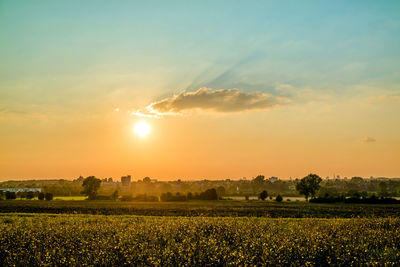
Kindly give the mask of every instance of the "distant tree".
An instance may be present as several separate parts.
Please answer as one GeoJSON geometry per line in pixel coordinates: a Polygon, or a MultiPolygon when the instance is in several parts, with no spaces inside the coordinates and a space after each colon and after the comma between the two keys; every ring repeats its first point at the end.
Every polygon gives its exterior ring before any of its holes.
{"type": "Polygon", "coordinates": [[[363,190],[360,194],[363,199],[366,199],[368,196],[368,192],[364,191],[363,190]]]}
{"type": "Polygon", "coordinates": [[[29,199],[33,199],[35,195],[34,196],[34,192],[30,191],[28,193],[27,191],[26,198],[29,199]]]}
{"type": "Polygon", "coordinates": [[[45,196],[44,196],[47,201],[49,201],[53,199],[53,194],[51,193],[45,193],[45,196]]]}
{"type": "Polygon", "coordinates": [[[14,192],[8,192],[8,191],[5,193],[6,199],[11,200],[12,199],[16,199],[16,193],[14,192]]]}
{"type": "Polygon", "coordinates": [[[82,187],[83,185],[84,189],[81,193],[87,196],[88,196],[89,199],[92,200],[96,198],[98,189],[100,188],[101,180],[97,178],[94,176],[90,176],[83,180],[82,187]]]}
{"type": "Polygon", "coordinates": [[[45,194],[41,192],[38,194],[38,199],[40,200],[44,200],[45,196],[45,194]]]}
{"type": "Polygon", "coordinates": [[[318,175],[314,174],[309,174],[309,175],[301,179],[296,185],[296,190],[301,194],[305,196],[307,202],[309,197],[314,198],[316,194],[316,193],[320,187],[319,183],[323,180],[318,175]]]}
{"type": "Polygon", "coordinates": [[[112,199],[117,200],[119,195],[118,190],[115,190],[112,195],[112,197],[111,195],[112,199]]]}
{"type": "Polygon", "coordinates": [[[279,193],[277,197],[276,198],[277,203],[278,202],[282,202],[283,199],[281,195],[279,193]]]}
{"type": "Polygon", "coordinates": [[[258,185],[262,185],[264,182],[265,176],[263,175],[259,175],[253,179],[252,182],[253,182],[258,185]]]}
{"type": "Polygon", "coordinates": [[[389,194],[388,195],[387,184],[383,181],[378,184],[378,196],[381,197],[387,197],[389,194]]]}
{"type": "Polygon", "coordinates": [[[357,190],[349,190],[346,195],[351,198],[360,199],[361,197],[361,195],[359,191],[357,190]]]}
{"type": "Polygon", "coordinates": [[[259,195],[259,199],[260,199],[264,201],[268,196],[268,194],[266,190],[263,190],[259,195]]]}
{"type": "Polygon", "coordinates": [[[218,200],[218,196],[217,192],[215,188],[210,188],[212,189],[207,189],[207,190],[201,193],[200,194],[200,199],[205,200],[218,200]]]}
{"type": "Polygon", "coordinates": [[[221,186],[218,186],[216,189],[217,193],[219,197],[225,196],[226,192],[225,187],[221,186]]]}
{"type": "Polygon", "coordinates": [[[187,196],[187,200],[190,200],[194,198],[193,194],[190,192],[188,192],[186,198],[187,196]]]}
{"type": "Polygon", "coordinates": [[[249,195],[245,195],[245,200],[248,201],[249,199],[249,195]]]}
{"type": "Polygon", "coordinates": [[[149,177],[145,177],[144,179],[143,177],[143,182],[148,183],[152,182],[151,181],[151,178],[149,177]]]}

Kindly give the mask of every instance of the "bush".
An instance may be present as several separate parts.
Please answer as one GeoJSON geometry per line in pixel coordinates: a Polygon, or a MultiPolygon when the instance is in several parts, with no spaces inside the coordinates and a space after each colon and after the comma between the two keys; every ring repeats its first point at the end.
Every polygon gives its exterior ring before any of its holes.
{"type": "Polygon", "coordinates": [[[268,194],[266,190],[263,190],[259,195],[259,199],[260,199],[264,201],[268,196],[268,194]]]}
{"type": "Polygon", "coordinates": [[[34,196],[34,192],[30,192],[32,191],[28,192],[27,191],[26,198],[29,199],[33,199],[35,195],[34,196]]]}
{"type": "Polygon", "coordinates": [[[8,191],[5,193],[6,199],[16,199],[16,193],[14,192],[8,192],[8,191]]]}
{"type": "Polygon", "coordinates": [[[218,195],[216,189],[212,188],[213,189],[208,189],[205,191],[201,193],[200,194],[199,196],[200,200],[218,200],[218,195]]]}
{"type": "Polygon", "coordinates": [[[53,198],[53,194],[51,193],[45,193],[44,197],[47,201],[51,201],[53,198]]]}
{"type": "Polygon", "coordinates": [[[278,202],[282,202],[283,199],[281,195],[278,194],[277,198],[276,196],[276,201],[278,202]]]}
{"type": "Polygon", "coordinates": [[[38,199],[40,200],[44,200],[45,196],[45,194],[41,192],[38,194],[38,199]]]}

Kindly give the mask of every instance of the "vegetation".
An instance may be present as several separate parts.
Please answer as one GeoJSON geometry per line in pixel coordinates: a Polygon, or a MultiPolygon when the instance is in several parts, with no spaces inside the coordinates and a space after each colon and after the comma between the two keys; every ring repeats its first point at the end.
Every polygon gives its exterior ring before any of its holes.
{"type": "Polygon", "coordinates": [[[301,194],[305,196],[307,202],[309,197],[310,195],[312,199],[313,198],[317,195],[316,194],[320,187],[320,184],[322,180],[318,175],[314,174],[309,174],[309,175],[301,179],[296,185],[296,190],[301,194]]]}
{"type": "Polygon", "coordinates": [[[81,193],[87,196],[88,196],[89,199],[92,200],[96,199],[98,189],[100,188],[101,180],[93,176],[89,176],[83,181],[82,185],[84,189],[83,190],[81,193]]]}
{"type": "Polygon", "coordinates": [[[341,218],[364,217],[400,217],[400,204],[350,204],[352,205],[342,203],[322,204],[299,201],[284,202],[268,201],[236,201],[232,200],[226,201],[200,201],[196,200],[180,202],[162,202],[140,201],[132,202],[116,201],[78,201],[58,200],[48,201],[26,200],[22,201],[8,200],[0,201],[0,213],[14,212],[37,213],[71,213],[116,215],[121,214],[158,216],[220,216],[241,217],[245,216],[252,217],[268,217],[277,218],[281,217],[294,218],[341,218]]]}
{"type": "Polygon", "coordinates": [[[118,265],[159,265],[163,266],[188,265],[277,265],[314,265],[318,266],[337,265],[343,266],[366,265],[394,266],[400,262],[400,219],[288,219],[244,218],[200,218],[109,216],[94,215],[90,216],[70,215],[26,215],[0,215],[0,253],[3,266],[23,265],[27,266],[50,265],[101,265],[105,266],[118,265]]]}
{"type": "Polygon", "coordinates": [[[38,199],[40,200],[44,200],[45,198],[45,194],[42,192],[38,194],[38,199]]]}
{"type": "MultiPolygon", "coordinates": [[[[253,179],[227,180],[209,180],[187,181],[176,180],[174,181],[159,181],[146,177],[133,182],[127,186],[110,178],[105,179],[101,179],[101,185],[97,192],[98,195],[111,196],[116,190],[121,195],[136,195],[143,194],[159,196],[164,193],[170,192],[175,195],[178,192],[185,194],[191,193],[194,194],[203,192],[208,189],[215,188],[217,192],[218,196],[242,196],[243,198],[247,195],[252,197],[257,196],[264,190],[268,192],[268,195],[274,198],[279,194],[284,197],[297,197],[301,196],[296,189],[296,185],[301,179],[283,180],[277,179],[273,177],[269,178],[259,175],[253,179]]],[[[347,178],[336,178],[323,179],[320,184],[321,187],[317,195],[323,197],[325,192],[343,195],[356,191],[370,195],[374,194],[380,197],[400,197],[400,178],[391,179],[385,178],[363,178],[359,177],[347,178]]],[[[81,177],[73,181],[65,180],[42,180],[12,181],[0,182],[0,190],[3,188],[42,188],[42,192],[47,192],[52,193],[54,197],[67,196],[80,196],[82,191],[82,184],[85,178],[81,177]]],[[[22,197],[17,194],[17,198],[22,197]]]]}
{"type": "Polygon", "coordinates": [[[266,190],[263,190],[259,195],[259,199],[260,199],[264,201],[268,196],[268,194],[266,190]]]}

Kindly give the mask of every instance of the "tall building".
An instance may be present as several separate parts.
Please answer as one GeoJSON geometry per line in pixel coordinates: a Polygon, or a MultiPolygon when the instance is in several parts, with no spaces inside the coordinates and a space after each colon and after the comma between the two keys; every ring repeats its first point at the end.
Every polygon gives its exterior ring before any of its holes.
{"type": "Polygon", "coordinates": [[[131,183],[131,175],[126,175],[128,176],[122,176],[121,179],[122,186],[129,186],[131,183]]]}

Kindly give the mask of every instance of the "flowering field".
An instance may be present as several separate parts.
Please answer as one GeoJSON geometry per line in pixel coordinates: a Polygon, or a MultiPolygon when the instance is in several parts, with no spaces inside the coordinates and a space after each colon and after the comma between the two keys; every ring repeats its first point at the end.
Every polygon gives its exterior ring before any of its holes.
{"type": "Polygon", "coordinates": [[[17,265],[121,265],[125,264],[142,265],[252,265],[256,264],[267,265],[356,265],[368,264],[373,265],[397,265],[400,261],[400,218],[328,219],[287,219],[212,217],[145,217],[125,215],[106,216],[102,215],[67,215],[31,214],[0,214],[0,258],[4,266],[17,265]]]}

